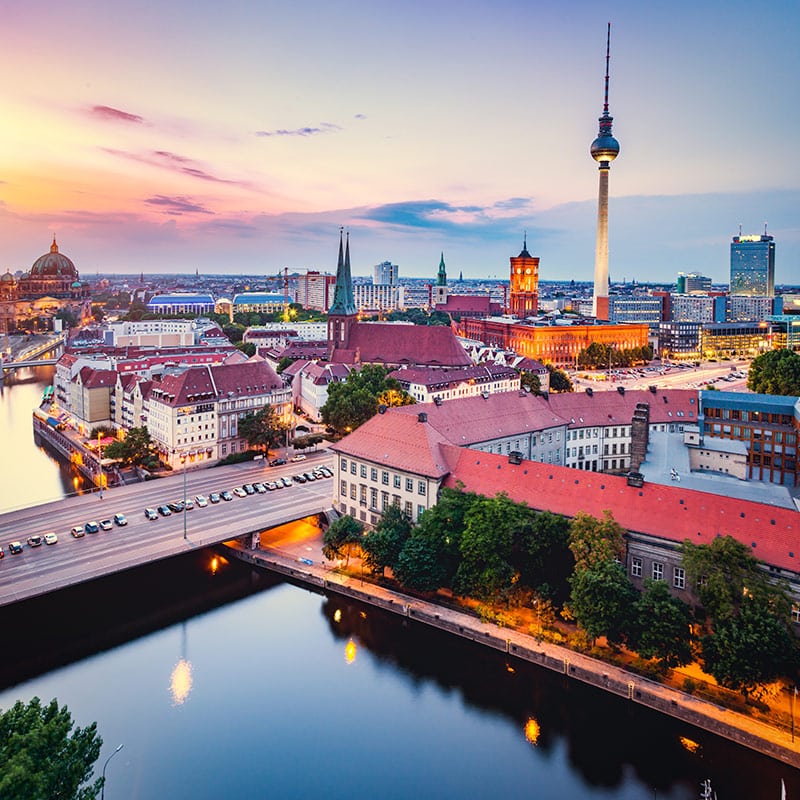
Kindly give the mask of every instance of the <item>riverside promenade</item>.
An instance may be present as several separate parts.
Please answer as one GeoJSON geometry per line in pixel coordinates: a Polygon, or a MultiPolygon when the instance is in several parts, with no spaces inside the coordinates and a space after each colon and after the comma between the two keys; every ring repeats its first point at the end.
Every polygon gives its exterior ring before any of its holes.
{"type": "Polygon", "coordinates": [[[320,560],[308,565],[294,556],[264,549],[250,549],[230,540],[224,544],[230,554],[237,559],[281,574],[294,581],[344,596],[481,644],[580,681],[670,716],[756,751],[796,768],[800,768],[800,737],[765,724],[748,716],[676,690],[580,653],[514,630],[483,622],[471,615],[341,574],[325,567],[320,560]]]}

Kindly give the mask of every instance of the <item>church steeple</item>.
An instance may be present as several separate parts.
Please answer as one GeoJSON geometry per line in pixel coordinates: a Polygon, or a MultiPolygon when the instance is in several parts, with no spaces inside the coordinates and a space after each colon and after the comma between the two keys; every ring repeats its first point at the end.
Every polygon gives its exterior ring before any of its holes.
{"type": "Polygon", "coordinates": [[[437,277],[437,286],[447,286],[447,278],[444,258],[442,251],[437,277]]]}
{"type": "Polygon", "coordinates": [[[349,233],[347,233],[346,246],[343,241],[343,229],[340,227],[340,237],[336,279],[333,302],[328,311],[328,342],[329,356],[336,348],[347,349],[349,341],[349,334],[351,326],[357,321],[357,311],[353,292],[350,260],[349,233]]]}

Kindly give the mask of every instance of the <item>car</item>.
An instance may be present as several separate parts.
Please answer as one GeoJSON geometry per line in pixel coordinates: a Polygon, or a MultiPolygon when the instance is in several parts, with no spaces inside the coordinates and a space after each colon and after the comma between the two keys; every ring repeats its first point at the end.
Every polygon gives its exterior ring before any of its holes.
{"type": "Polygon", "coordinates": [[[34,534],[27,538],[27,542],[30,547],[38,547],[42,545],[44,540],[41,535],[34,534]]]}
{"type": "Polygon", "coordinates": [[[213,492],[209,495],[209,499],[210,503],[215,504],[219,503],[221,500],[221,496],[219,493],[213,492]]]}
{"type": "Polygon", "coordinates": [[[269,462],[270,466],[280,466],[286,464],[286,459],[282,458],[276,458],[269,462]]]}
{"type": "Polygon", "coordinates": [[[111,530],[113,526],[111,520],[107,519],[99,521],[99,526],[103,531],[107,531],[111,530]]]}
{"type": "Polygon", "coordinates": [[[3,549],[1,545],[0,548],[0,559],[2,559],[3,558],[5,554],[3,549]]]}
{"type": "Polygon", "coordinates": [[[246,491],[241,487],[235,487],[233,491],[233,492],[236,496],[241,497],[246,497],[247,495],[246,491]]]}
{"type": "Polygon", "coordinates": [[[288,477],[284,476],[279,479],[283,483],[284,487],[290,487],[292,486],[292,482],[288,477]]]}
{"type": "Polygon", "coordinates": [[[23,552],[22,544],[19,541],[9,542],[8,546],[9,552],[13,554],[18,554],[23,552]]]}
{"type": "Polygon", "coordinates": [[[184,509],[184,505],[182,501],[175,501],[167,504],[167,506],[171,511],[175,513],[181,513],[184,509]]]}
{"type": "Polygon", "coordinates": [[[220,497],[225,501],[230,501],[233,499],[233,495],[228,490],[221,492],[220,497]]]}
{"type": "Polygon", "coordinates": [[[193,510],[194,506],[194,502],[191,498],[187,498],[185,502],[185,509],[186,511],[193,510]]]}
{"type": "Polygon", "coordinates": [[[293,480],[301,484],[307,482],[307,480],[304,475],[300,474],[298,474],[293,476],[293,480]]]}
{"type": "Polygon", "coordinates": [[[52,545],[58,543],[58,538],[56,532],[49,532],[44,535],[44,541],[46,545],[52,545]]]}
{"type": "Polygon", "coordinates": [[[299,556],[298,561],[306,565],[313,565],[314,561],[310,559],[305,557],[300,557],[299,556]]]}
{"type": "Polygon", "coordinates": [[[256,493],[256,491],[253,485],[251,484],[246,484],[241,488],[243,488],[247,495],[252,495],[256,493]]]}
{"type": "Polygon", "coordinates": [[[161,505],[157,509],[160,515],[165,517],[170,516],[172,512],[168,505],[161,505]]]}
{"type": "Polygon", "coordinates": [[[257,493],[262,494],[266,492],[267,490],[264,484],[260,482],[256,482],[258,483],[253,484],[254,488],[255,489],[257,493]]]}
{"type": "Polygon", "coordinates": [[[114,514],[114,522],[119,526],[127,526],[127,519],[125,515],[121,513],[114,514]]]}
{"type": "Polygon", "coordinates": [[[316,476],[311,472],[307,472],[303,473],[304,478],[305,477],[307,481],[313,481],[317,480],[317,476],[316,476]]]}
{"type": "Polygon", "coordinates": [[[302,454],[298,454],[296,455],[291,457],[290,461],[293,462],[300,462],[306,460],[306,455],[302,454]]]}
{"type": "Polygon", "coordinates": [[[95,521],[90,521],[85,524],[84,528],[86,533],[93,534],[98,533],[100,529],[99,523],[95,521]]]}
{"type": "Polygon", "coordinates": [[[195,497],[196,505],[201,508],[208,506],[208,499],[203,495],[199,495],[195,497]]]}
{"type": "Polygon", "coordinates": [[[333,472],[330,468],[326,466],[322,466],[320,469],[327,477],[332,478],[333,476],[333,472]]]}
{"type": "Polygon", "coordinates": [[[158,514],[156,510],[152,508],[145,508],[144,513],[145,517],[149,520],[154,520],[158,518],[158,514]]]}
{"type": "Polygon", "coordinates": [[[76,526],[71,529],[71,536],[74,538],[81,538],[85,536],[85,531],[83,526],[76,526]]]}

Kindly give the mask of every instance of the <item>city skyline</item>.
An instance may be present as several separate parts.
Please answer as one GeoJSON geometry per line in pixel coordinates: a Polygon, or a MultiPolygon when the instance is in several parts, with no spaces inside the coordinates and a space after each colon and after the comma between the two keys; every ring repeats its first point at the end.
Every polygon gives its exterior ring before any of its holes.
{"type": "Polygon", "coordinates": [[[1,60],[7,77],[0,145],[0,271],[26,269],[49,245],[53,234],[83,275],[142,272],[273,274],[282,269],[336,271],[336,235],[341,224],[351,232],[353,275],[368,275],[381,260],[398,264],[401,277],[435,277],[442,250],[451,276],[504,279],[526,232],[530,254],[541,259],[541,280],[592,280],[598,171],[588,152],[602,107],[606,24],[612,22],[610,105],[624,150],[615,166],[610,195],[609,270],[612,281],[665,282],[684,272],[700,272],[721,283],[728,281],[730,240],[741,224],[744,233],[759,233],[766,221],[776,242],[776,283],[792,283],[800,260],[800,174],[793,151],[800,116],[796,82],[787,80],[800,65],[794,44],[800,11],[788,3],[773,4],[754,17],[744,2],[645,8],[629,2],[610,2],[601,9],[579,2],[570,14],[517,2],[394,6],[384,3],[307,4],[299,10],[268,2],[258,8],[120,3],[110,7],[90,0],[69,6],[36,0],[23,6],[6,3],[1,60]]]}

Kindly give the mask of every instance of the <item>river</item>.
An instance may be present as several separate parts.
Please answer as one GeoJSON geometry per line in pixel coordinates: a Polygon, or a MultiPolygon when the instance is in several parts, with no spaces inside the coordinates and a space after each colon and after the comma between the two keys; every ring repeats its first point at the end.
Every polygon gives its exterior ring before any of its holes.
{"type": "MultiPolygon", "coordinates": [[[[757,754],[556,675],[378,611],[293,585],[205,550],[0,610],[3,650],[0,666],[0,708],[35,696],[68,705],[78,726],[96,721],[105,744],[97,768],[122,744],[106,768],[108,800],[160,800],[164,798],[429,798],[447,800],[490,797],[646,800],[653,797],[687,800],[698,796],[700,781],[710,777],[719,799],[780,798],[780,779],[785,779],[788,798],[800,798],[800,772],[757,754]]],[[[13,442],[2,458],[2,507],[41,502],[74,490],[71,474],[33,444],[29,412],[41,395],[45,374],[34,381],[8,384],[0,393],[0,443],[13,442]]]]}

